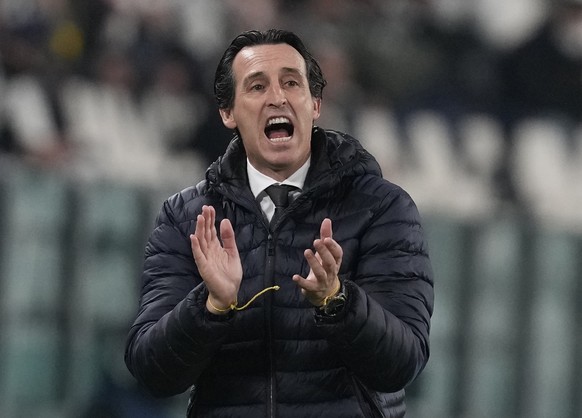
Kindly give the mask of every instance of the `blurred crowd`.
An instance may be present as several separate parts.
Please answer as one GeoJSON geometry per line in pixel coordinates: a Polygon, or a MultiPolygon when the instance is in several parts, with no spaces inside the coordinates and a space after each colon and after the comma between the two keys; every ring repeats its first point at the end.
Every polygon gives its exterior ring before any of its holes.
{"type": "MultiPolygon", "coordinates": [[[[212,93],[214,72],[220,54],[235,35],[246,29],[286,28],[300,34],[320,62],[327,80],[320,126],[347,131],[360,139],[380,160],[385,176],[405,185],[423,206],[448,211],[443,201],[464,215],[491,212],[495,205],[530,205],[528,199],[556,199],[528,185],[532,178],[555,186],[557,192],[573,195],[562,183],[580,174],[582,122],[582,0],[157,0],[3,0],[0,4],[0,157],[21,159],[32,165],[62,171],[78,179],[119,181],[145,185],[186,186],[200,178],[208,164],[222,153],[232,135],[221,124],[212,93]],[[536,160],[529,155],[555,155],[554,159],[536,160]]],[[[548,202],[535,209],[544,216],[548,202]]],[[[560,214],[581,221],[568,211],[560,214]]],[[[571,199],[582,199],[580,192],[571,199]]]]}

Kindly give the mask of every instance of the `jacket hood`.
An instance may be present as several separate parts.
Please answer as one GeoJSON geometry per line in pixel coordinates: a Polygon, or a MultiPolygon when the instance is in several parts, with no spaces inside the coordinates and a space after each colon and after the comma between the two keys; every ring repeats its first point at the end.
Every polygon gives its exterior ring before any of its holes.
{"type": "Polygon", "coordinates": [[[363,148],[359,141],[347,134],[338,131],[330,130],[323,130],[315,127],[312,136],[312,163],[309,174],[308,183],[313,184],[317,183],[317,180],[323,176],[330,176],[340,179],[348,177],[367,175],[382,176],[380,167],[374,157],[363,148]]]}

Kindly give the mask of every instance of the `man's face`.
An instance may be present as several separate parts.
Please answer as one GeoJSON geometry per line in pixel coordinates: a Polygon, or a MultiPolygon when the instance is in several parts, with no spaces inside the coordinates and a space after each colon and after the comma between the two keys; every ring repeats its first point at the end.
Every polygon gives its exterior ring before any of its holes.
{"type": "Polygon", "coordinates": [[[288,177],[306,162],[310,154],[311,133],[314,120],[319,117],[321,100],[311,97],[306,71],[305,61],[298,51],[287,44],[260,45],[243,48],[236,56],[233,62],[233,71],[235,82],[234,102],[232,108],[219,110],[225,126],[231,129],[238,128],[248,157],[252,165],[262,173],[280,181],[288,177]]]}

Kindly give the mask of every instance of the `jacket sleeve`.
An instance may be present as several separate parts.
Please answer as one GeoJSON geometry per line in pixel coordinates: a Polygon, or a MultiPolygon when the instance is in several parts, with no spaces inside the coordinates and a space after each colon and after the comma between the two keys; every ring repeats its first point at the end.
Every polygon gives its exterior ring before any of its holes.
{"type": "Polygon", "coordinates": [[[125,358],[126,365],[137,380],[154,396],[169,396],[184,392],[195,383],[228,333],[230,326],[230,315],[216,316],[208,312],[205,307],[207,291],[198,274],[191,251],[188,228],[192,227],[191,222],[177,223],[172,209],[183,204],[181,196],[177,195],[166,202],[156,221],[156,225],[146,246],[140,303],[138,315],[129,333],[126,345],[125,358]]]}
{"type": "Polygon", "coordinates": [[[319,321],[319,326],[337,350],[348,369],[370,389],[382,392],[395,392],[402,389],[413,380],[425,366],[429,356],[429,341],[430,319],[433,308],[433,274],[418,211],[412,199],[402,189],[396,189],[385,198],[361,240],[357,269],[351,273],[351,278],[345,282],[348,299],[342,314],[332,322],[319,321]]]}

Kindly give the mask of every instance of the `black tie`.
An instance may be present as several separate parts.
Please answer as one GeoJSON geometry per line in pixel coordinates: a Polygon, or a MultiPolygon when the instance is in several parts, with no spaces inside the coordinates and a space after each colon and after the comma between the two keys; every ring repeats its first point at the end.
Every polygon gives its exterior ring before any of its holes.
{"type": "Polygon", "coordinates": [[[294,186],[288,185],[273,184],[265,189],[265,191],[274,203],[275,207],[275,211],[273,216],[270,222],[270,225],[275,225],[276,222],[285,208],[289,205],[289,194],[293,191],[297,190],[298,188],[294,186]]]}

